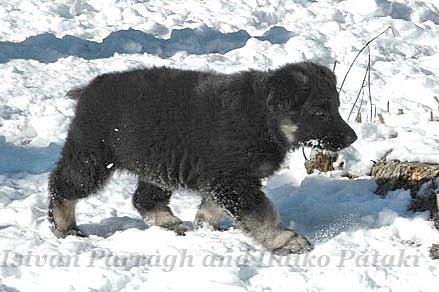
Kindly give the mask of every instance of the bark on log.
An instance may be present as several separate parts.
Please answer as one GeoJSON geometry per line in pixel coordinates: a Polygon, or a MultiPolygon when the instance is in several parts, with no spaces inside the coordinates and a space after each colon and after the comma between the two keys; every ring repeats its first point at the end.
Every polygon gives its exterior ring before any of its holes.
{"type": "MultiPolygon", "coordinates": [[[[376,192],[383,195],[389,191],[401,188],[410,189],[410,193],[412,198],[409,209],[413,211],[422,211],[420,212],[430,211],[430,217],[433,221],[435,226],[439,231],[439,215],[438,211],[439,207],[439,165],[416,162],[404,162],[393,160],[395,161],[380,161],[373,166],[371,175],[375,178],[378,184],[378,188],[376,192]]],[[[439,244],[433,244],[430,249],[430,257],[435,260],[439,260],[439,244]]]]}
{"type": "MultiPolygon", "coordinates": [[[[412,198],[409,210],[421,212],[430,211],[430,217],[434,222],[435,227],[439,230],[439,165],[426,163],[414,162],[402,162],[397,160],[387,161],[383,160],[374,164],[372,168],[371,175],[377,182],[378,186],[376,193],[384,196],[390,191],[398,189],[409,189],[412,198]]],[[[315,153],[304,163],[308,174],[318,170],[323,172],[333,170],[333,164],[336,160],[336,156],[331,153],[319,152],[315,153]]],[[[439,260],[439,244],[434,244],[430,249],[430,255],[432,259],[439,260]]]]}
{"type": "Polygon", "coordinates": [[[433,244],[431,248],[430,249],[430,257],[435,260],[438,260],[439,258],[439,244],[433,244]]]}
{"type": "Polygon", "coordinates": [[[318,151],[316,152],[312,151],[310,159],[306,160],[305,163],[305,168],[308,174],[312,174],[315,170],[317,170],[321,172],[327,172],[333,170],[334,170],[333,163],[337,160],[337,156],[335,153],[331,152],[323,151],[318,151]]]}
{"type": "Polygon", "coordinates": [[[421,212],[430,211],[430,217],[434,222],[436,228],[439,229],[439,172],[439,165],[426,163],[414,162],[403,162],[394,160],[392,161],[380,161],[373,166],[371,176],[375,178],[378,184],[376,193],[383,195],[390,191],[397,189],[409,189],[412,199],[408,209],[417,212],[421,212]]]}
{"type": "Polygon", "coordinates": [[[390,161],[378,161],[372,168],[371,176],[375,178],[379,186],[376,193],[383,195],[390,191],[402,188],[411,190],[412,194],[419,191],[421,185],[427,182],[432,181],[439,177],[439,165],[435,164],[422,163],[418,162],[403,162],[395,160],[390,161]]]}
{"type": "MultiPolygon", "coordinates": [[[[420,212],[430,211],[431,217],[435,222],[436,227],[439,229],[439,213],[438,215],[439,204],[438,200],[439,194],[439,164],[433,164],[417,162],[404,162],[396,160],[387,161],[383,160],[375,163],[372,168],[371,175],[376,181],[378,186],[376,193],[383,196],[389,192],[398,189],[404,189],[409,190],[412,198],[409,210],[420,212]]],[[[324,151],[312,151],[310,159],[305,162],[305,167],[308,174],[312,173],[316,170],[323,172],[334,170],[333,165],[337,158],[336,153],[324,151]]]]}

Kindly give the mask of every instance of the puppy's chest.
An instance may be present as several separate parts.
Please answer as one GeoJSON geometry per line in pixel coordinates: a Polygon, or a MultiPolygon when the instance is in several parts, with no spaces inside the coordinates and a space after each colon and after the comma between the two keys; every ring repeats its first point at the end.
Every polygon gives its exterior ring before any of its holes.
{"type": "Polygon", "coordinates": [[[272,151],[267,151],[254,153],[250,157],[250,170],[253,176],[261,178],[267,177],[271,175],[279,169],[284,157],[284,155],[273,149],[269,149],[272,151]]]}
{"type": "Polygon", "coordinates": [[[252,169],[252,174],[260,178],[262,178],[270,176],[280,167],[276,165],[273,162],[269,161],[261,161],[263,162],[258,162],[253,165],[251,171],[252,169]]]}

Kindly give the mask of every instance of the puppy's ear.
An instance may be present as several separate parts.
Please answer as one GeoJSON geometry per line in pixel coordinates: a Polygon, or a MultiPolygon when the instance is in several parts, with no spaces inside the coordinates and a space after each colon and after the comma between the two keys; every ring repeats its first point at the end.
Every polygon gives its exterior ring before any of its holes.
{"type": "Polygon", "coordinates": [[[268,78],[267,85],[269,90],[266,102],[267,109],[270,111],[289,110],[299,107],[304,101],[308,95],[310,86],[309,85],[309,77],[298,71],[292,72],[276,71],[268,78]]]}

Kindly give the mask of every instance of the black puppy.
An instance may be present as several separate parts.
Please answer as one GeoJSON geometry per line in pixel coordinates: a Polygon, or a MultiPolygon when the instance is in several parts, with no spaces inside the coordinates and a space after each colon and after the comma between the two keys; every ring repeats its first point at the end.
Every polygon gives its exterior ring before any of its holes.
{"type": "Polygon", "coordinates": [[[108,74],[97,77],[86,87],[73,91],[78,100],[76,115],[71,124],[61,158],[50,176],[49,187],[50,195],[49,218],[56,236],[80,235],[75,219],[75,206],[78,199],[84,198],[101,188],[115,169],[127,169],[137,174],[140,180],[133,197],[133,204],[149,225],[158,225],[184,234],[182,222],[174,216],[168,206],[169,199],[173,190],[183,187],[199,191],[205,195],[196,218],[198,225],[206,221],[218,227],[222,210],[266,248],[279,254],[304,252],[312,248],[306,238],[282,226],[276,209],[260,189],[260,180],[278,169],[288,150],[313,141],[313,146],[334,150],[345,148],[356,140],[355,132],[343,121],[338,112],[339,102],[334,74],[325,67],[312,63],[288,64],[276,70],[266,72],[256,71],[242,72],[228,75],[224,74],[173,69],[163,67],[108,74]]]}

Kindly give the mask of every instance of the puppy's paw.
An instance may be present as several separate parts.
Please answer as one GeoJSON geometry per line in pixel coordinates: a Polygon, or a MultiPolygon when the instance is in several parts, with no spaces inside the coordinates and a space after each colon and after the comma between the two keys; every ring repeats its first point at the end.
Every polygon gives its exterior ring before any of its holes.
{"type": "Polygon", "coordinates": [[[181,236],[185,236],[185,232],[188,231],[188,228],[184,225],[182,221],[178,220],[174,220],[176,221],[170,221],[160,225],[160,227],[165,228],[169,230],[173,230],[177,235],[181,236]]]}
{"type": "Polygon", "coordinates": [[[198,212],[195,219],[194,225],[196,229],[205,228],[209,229],[214,231],[221,230],[221,227],[219,221],[213,220],[208,220],[211,218],[206,218],[203,213],[198,212]]]}
{"type": "Polygon", "coordinates": [[[277,255],[299,254],[309,252],[313,249],[313,245],[302,235],[298,234],[291,230],[284,230],[280,236],[286,238],[285,243],[281,246],[272,250],[273,253],[277,255]]]}
{"type": "Polygon", "coordinates": [[[185,234],[188,229],[185,225],[182,224],[184,223],[180,223],[180,224],[175,225],[169,228],[167,228],[175,231],[177,235],[181,236],[185,236],[187,234],[185,234]]]}
{"type": "Polygon", "coordinates": [[[185,233],[188,229],[179,218],[178,218],[168,211],[164,211],[158,211],[152,212],[146,216],[145,217],[145,223],[149,226],[157,226],[171,230],[175,231],[178,235],[183,236],[185,235],[185,233]]]}
{"type": "Polygon", "coordinates": [[[60,230],[55,228],[55,226],[52,226],[51,230],[56,237],[62,239],[67,237],[68,236],[87,237],[87,235],[80,230],[77,226],[73,226],[73,227],[67,230],[60,230]]]}

